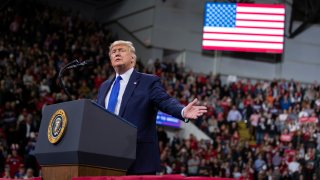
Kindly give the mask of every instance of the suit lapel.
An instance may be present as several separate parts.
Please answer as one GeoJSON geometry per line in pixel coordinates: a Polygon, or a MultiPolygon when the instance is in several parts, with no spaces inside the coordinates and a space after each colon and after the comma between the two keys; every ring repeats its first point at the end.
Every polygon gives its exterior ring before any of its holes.
{"type": "Polygon", "coordinates": [[[115,79],[115,76],[112,80],[108,81],[107,80],[105,91],[101,93],[103,93],[103,97],[102,95],[103,98],[101,100],[103,101],[101,103],[104,108],[105,106],[105,100],[108,92],[112,84],[115,79]]]}
{"type": "Polygon", "coordinates": [[[139,82],[140,74],[134,70],[132,73],[126,88],[124,93],[123,96],[120,108],[119,115],[120,116],[122,117],[127,104],[134,90],[138,84],[139,82]]]}

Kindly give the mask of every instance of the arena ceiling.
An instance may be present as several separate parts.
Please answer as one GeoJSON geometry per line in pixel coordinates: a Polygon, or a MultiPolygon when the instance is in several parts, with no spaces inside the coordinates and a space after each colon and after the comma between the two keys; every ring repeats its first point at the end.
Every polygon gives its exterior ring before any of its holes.
{"type": "Polygon", "coordinates": [[[107,6],[105,7],[111,6],[115,4],[119,3],[124,0],[77,0],[77,1],[87,4],[98,6],[107,6]]]}

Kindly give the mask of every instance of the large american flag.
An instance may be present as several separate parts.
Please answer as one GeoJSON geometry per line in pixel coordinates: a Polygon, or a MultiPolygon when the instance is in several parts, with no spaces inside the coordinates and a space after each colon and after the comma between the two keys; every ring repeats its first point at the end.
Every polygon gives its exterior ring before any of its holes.
{"type": "Polygon", "coordinates": [[[205,16],[203,32],[202,48],[206,50],[221,50],[234,51],[255,52],[278,53],[282,53],[283,51],[284,37],[285,5],[261,4],[231,3],[217,3],[207,2],[205,9],[205,16]]]}

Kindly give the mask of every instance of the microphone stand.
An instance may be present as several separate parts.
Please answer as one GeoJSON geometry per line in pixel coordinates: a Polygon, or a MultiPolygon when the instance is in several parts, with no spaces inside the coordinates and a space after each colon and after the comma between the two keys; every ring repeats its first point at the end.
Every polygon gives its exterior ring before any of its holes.
{"type": "Polygon", "coordinates": [[[59,72],[58,78],[59,82],[58,80],[59,85],[64,91],[68,97],[68,99],[72,99],[71,95],[65,85],[65,84],[62,79],[63,75],[64,72],[68,69],[69,69],[68,67],[73,65],[75,64],[79,64],[79,62],[76,58],[76,60],[74,60],[71,62],[67,64],[63,67],[61,68],[59,72]]]}

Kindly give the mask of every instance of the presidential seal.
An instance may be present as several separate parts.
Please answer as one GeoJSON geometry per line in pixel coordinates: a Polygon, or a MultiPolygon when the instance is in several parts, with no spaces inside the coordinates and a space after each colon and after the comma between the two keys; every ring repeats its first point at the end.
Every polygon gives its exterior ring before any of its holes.
{"type": "Polygon", "coordinates": [[[67,117],[65,112],[61,109],[60,109],[56,111],[51,117],[48,128],[48,139],[50,143],[55,144],[59,142],[63,136],[67,125],[67,117]]]}

